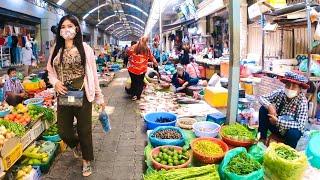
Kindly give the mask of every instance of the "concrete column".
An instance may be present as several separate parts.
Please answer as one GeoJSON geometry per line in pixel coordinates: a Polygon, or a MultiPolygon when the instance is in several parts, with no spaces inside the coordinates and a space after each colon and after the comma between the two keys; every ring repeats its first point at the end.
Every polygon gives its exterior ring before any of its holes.
{"type": "Polygon", "coordinates": [[[206,17],[202,17],[204,18],[200,18],[200,20],[198,22],[198,29],[201,33],[201,35],[206,35],[206,17]]]}
{"type": "Polygon", "coordinates": [[[241,59],[242,59],[246,58],[248,51],[248,46],[247,48],[248,42],[247,44],[248,38],[248,34],[247,15],[247,9],[248,7],[247,0],[241,0],[240,9],[240,55],[241,59]]]}

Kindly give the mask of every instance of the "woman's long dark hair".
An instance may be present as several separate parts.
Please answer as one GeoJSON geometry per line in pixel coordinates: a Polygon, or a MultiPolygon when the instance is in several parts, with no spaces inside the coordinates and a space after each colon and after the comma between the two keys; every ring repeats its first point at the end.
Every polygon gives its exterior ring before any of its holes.
{"type": "Polygon", "coordinates": [[[62,17],[59,23],[57,28],[56,39],[56,43],[55,48],[52,55],[51,60],[51,64],[53,67],[53,61],[54,59],[57,55],[60,49],[61,49],[60,58],[60,62],[63,62],[63,54],[65,47],[65,40],[60,34],[61,27],[64,21],[67,20],[68,20],[76,26],[76,35],[73,40],[73,43],[76,48],[77,48],[81,58],[82,65],[85,67],[86,61],[86,57],[84,48],[83,43],[82,33],[81,30],[78,19],[75,16],[71,15],[67,15],[63,17],[62,17]]]}

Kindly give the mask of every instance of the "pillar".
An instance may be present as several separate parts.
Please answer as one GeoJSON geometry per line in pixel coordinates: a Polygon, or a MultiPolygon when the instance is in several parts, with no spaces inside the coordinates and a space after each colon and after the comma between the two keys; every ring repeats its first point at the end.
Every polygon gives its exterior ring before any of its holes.
{"type": "Polygon", "coordinates": [[[248,7],[247,0],[241,0],[240,9],[240,55],[241,59],[245,59],[247,55],[248,51],[247,43],[248,39],[248,34],[247,13],[247,9],[248,7]]]}

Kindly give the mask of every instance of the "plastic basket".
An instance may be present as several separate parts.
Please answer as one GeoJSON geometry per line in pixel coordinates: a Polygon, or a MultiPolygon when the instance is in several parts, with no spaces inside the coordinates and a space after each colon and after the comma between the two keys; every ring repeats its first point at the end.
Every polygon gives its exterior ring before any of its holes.
{"type": "Polygon", "coordinates": [[[173,114],[174,113],[162,112],[152,112],[154,113],[149,113],[144,116],[144,119],[146,123],[148,131],[149,130],[150,130],[154,129],[159,126],[175,126],[177,118],[177,115],[173,114]],[[174,119],[170,122],[164,123],[159,123],[155,121],[159,118],[169,118],[174,119]]]}
{"type": "Polygon", "coordinates": [[[0,111],[0,117],[4,117],[9,114],[11,110],[9,109],[5,111],[0,111]]]}
{"type": "Polygon", "coordinates": [[[221,133],[223,128],[225,127],[221,127],[220,133],[219,134],[223,141],[229,145],[236,147],[247,147],[252,145],[257,141],[253,140],[242,140],[242,141],[230,138],[225,136],[221,133]]]}
{"type": "Polygon", "coordinates": [[[42,136],[43,140],[48,141],[54,142],[58,142],[62,140],[61,139],[59,135],[60,134],[55,134],[57,135],[49,136],[42,136]]]}
{"type": "Polygon", "coordinates": [[[151,132],[149,136],[149,140],[152,146],[155,147],[167,145],[180,146],[182,147],[185,143],[185,138],[181,129],[177,127],[167,126],[161,126],[156,128],[151,132]],[[180,135],[181,133],[181,138],[179,139],[160,139],[152,136],[155,134],[155,133],[161,130],[166,130],[164,129],[169,129],[176,130],[180,135]]]}
{"type": "Polygon", "coordinates": [[[55,148],[53,152],[50,156],[48,161],[46,162],[48,163],[33,164],[33,166],[39,166],[42,173],[47,173],[49,170],[57,154],[58,148],[59,147],[56,143],[55,148]]]}
{"type": "Polygon", "coordinates": [[[188,152],[189,154],[189,159],[186,163],[176,166],[170,166],[161,164],[156,161],[155,160],[153,157],[159,154],[160,150],[161,147],[165,148],[173,147],[175,149],[179,151],[182,151],[182,148],[177,146],[160,146],[160,147],[154,148],[151,152],[151,160],[154,168],[158,170],[163,169],[167,170],[171,169],[175,169],[184,168],[188,167],[192,160],[192,153],[188,152]]]}
{"type": "Polygon", "coordinates": [[[201,122],[197,122],[193,124],[193,129],[197,137],[216,137],[218,134],[220,129],[220,125],[216,123],[208,121],[203,121],[201,122]],[[203,129],[209,129],[208,128],[213,130],[211,131],[200,131],[203,129]]]}
{"type": "Polygon", "coordinates": [[[212,138],[195,138],[191,143],[191,148],[193,152],[193,156],[200,162],[205,164],[209,164],[218,163],[223,159],[226,153],[229,149],[228,145],[221,140],[220,139],[212,138]],[[201,154],[194,150],[194,144],[199,141],[203,141],[201,140],[208,140],[214,142],[214,143],[219,145],[223,150],[224,152],[221,154],[214,156],[206,156],[201,154]]]}
{"type": "Polygon", "coordinates": [[[189,129],[187,130],[193,129],[192,125],[197,122],[197,120],[193,118],[181,118],[177,120],[177,124],[180,128],[185,129],[189,129]],[[185,124],[184,122],[187,122],[189,124],[191,125],[189,125],[185,124]]]}

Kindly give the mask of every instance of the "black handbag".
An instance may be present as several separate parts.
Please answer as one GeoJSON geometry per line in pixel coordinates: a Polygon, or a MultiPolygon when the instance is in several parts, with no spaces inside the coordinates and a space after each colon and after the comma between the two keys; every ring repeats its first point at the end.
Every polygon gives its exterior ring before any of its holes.
{"type": "MultiPolygon", "coordinates": [[[[80,89],[78,90],[72,87],[72,85],[70,84],[67,85],[68,90],[67,94],[63,95],[58,95],[58,105],[60,106],[77,107],[82,107],[83,105],[84,97],[84,93],[83,89],[84,85],[84,81],[80,89]]],[[[63,69],[61,64],[61,72],[63,72],[63,69]]],[[[62,83],[63,81],[63,74],[62,76],[62,83]]]]}

